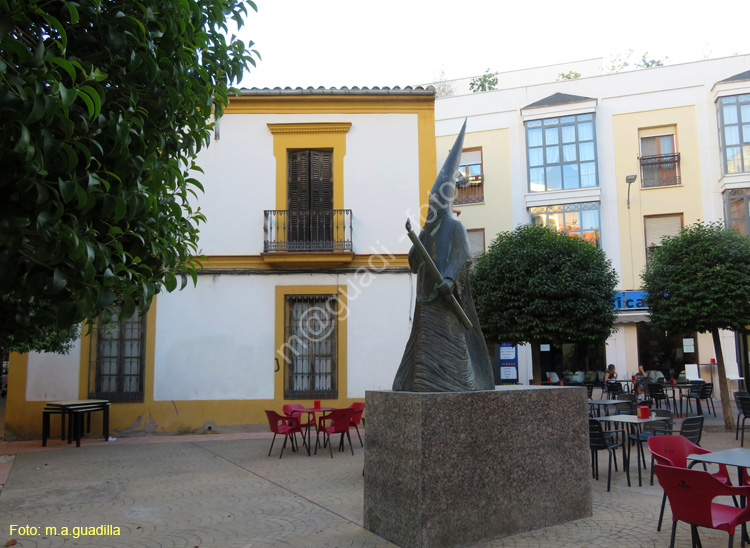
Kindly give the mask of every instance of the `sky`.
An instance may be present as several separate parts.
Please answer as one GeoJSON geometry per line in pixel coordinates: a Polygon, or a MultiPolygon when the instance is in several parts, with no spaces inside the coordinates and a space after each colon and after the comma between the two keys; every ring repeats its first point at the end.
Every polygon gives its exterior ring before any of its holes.
{"type": "Polygon", "coordinates": [[[644,53],[672,64],[750,53],[750,39],[746,27],[750,17],[750,0],[722,0],[714,2],[659,0],[630,0],[623,2],[580,0],[536,0],[531,2],[495,0],[385,0],[365,2],[361,0],[256,0],[258,12],[250,12],[240,36],[253,41],[263,60],[241,81],[241,87],[303,87],[404,86],[479,75],[486,71],[499,72],[602,57],[605,64],[633,50],[638,59],[644,53]]]}

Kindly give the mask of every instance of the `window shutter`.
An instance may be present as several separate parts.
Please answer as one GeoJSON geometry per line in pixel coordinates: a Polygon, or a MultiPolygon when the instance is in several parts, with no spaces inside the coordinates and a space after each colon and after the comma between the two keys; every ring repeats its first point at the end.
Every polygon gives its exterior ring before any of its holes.
{"type": "Polygon", "coordinates": [[[670,215],[664,216],[645,218],[645,224],[646,246],[651,247],[660,246],[663,238],[667,236],[677,236],[682,228],[682,215],[670,215]]]}
{"type": "Polygon", "coordinates": [[[327,211],[333,209],[333,192],[332,169],[332,152],[328,151],[310,151],[310,192],[311,196],[310,205],[311,210],[327,211]]]}
{"type": "Polygon", "coordinates": [[[309,161],[308,159],[309,151],[299,151],[295,152],[290,152],[288,166],[288,209],[291,211],[304,211],[309,209],[309,161]]]}

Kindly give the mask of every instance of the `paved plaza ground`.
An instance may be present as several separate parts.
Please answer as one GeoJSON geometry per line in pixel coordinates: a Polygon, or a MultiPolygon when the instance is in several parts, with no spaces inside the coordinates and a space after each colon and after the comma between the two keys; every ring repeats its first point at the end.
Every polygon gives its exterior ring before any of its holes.
{"type": "MultiPolygon", "coordinates": [[[[128,547],[220,547],[287,548],[378,547],[395,545],[363,528],[363,451],[355,437],[355,455],[335,452],[332,460],[327,450],[311,457],[286,450],[280,461],[278,439],[272,457],[267,457],[271,434],[247,433],[129,438],[106,442],[96,438],[85,439],[80,449],[54,439],[43,449],[40,442],[0,442],[0,515],[0,547],[13,540],[23,547],[97,546],[128,547]],[[22,535],[10,526],[38,526],[38,534],[22,535]],[[74,536],[82,527],[100,527],[98,536],[74,536]]],[[[600,456],[600,480],[591,480],[594,514],[590,518],[471,546],[488,547],[669,547],[671,515],[667,509],[663,531],[656,532],[661,493],[659,485],[638,487],[635,463],[632,467],[633,486],[628,488],[623,471],[613,472],[612,491],[606,492],[606,452],[600,456]]],[[[738,441],[721,427],[721,412],[717,405],[718,418],[708,418],[702,446],[716,450],[740,446],[738,441]]],[[[700,530],[704,548],[728,545],[726,533],[700,530]]],[[[677,546],[690,546],[689,525],[679,524],[677,546]]]]}

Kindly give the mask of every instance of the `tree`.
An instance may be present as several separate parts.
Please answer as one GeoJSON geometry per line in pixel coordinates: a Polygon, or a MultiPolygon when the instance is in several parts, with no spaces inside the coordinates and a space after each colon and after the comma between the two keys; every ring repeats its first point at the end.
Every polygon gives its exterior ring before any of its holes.
{"type": "Polygon", "coordinates": [[[557,79],[558,81],[576,79],[581,77],[581,73],[572,70],[566,73],[559,73],[557,79]]]}
{"type": "Polygon", "coordinates": [[[603,251],[583,240],[536,225],[520,225],[513,231],[501,233],[477,261],[472,274],[472,291],[483,332],[488,340],[516,344],[531,343],[534,382],[538,384],[541,380],[539,344],[547,342],[559,344],[569,341],[605,341],[615,330],[616,313],[613,303],[617,275],[603,251]]]}
{"type": "Polygon", "coordinates": [[[498,86],[498,72],[490,73],[488,68],[484,74],[471,79],[469,86],[470,90],[473,93],[496,90],[498,86]]]}
{"type": "Polygon", "coordinates": [[[102,316],[105,323],[116,307],[122,317],[130,317],[137,306],[146,311],[156,292],[173,290],[197,279],[193,257],[198,251],[198,226],[205,218],[191,199],[202,186],[192,173],[201,171],[194,161],[199,150],[210,142],[211,116],[221,116],[232,86],[259,57],[251,45],[227,36],[230,21],[240,29],[252,0],[208,0],[201,2],[170,0],[78,0],[74,1],[0,0],[0,260],[0,347],[45,349],[45,344],[70,340],[73,325],[102,316]]]}
{"type": "Polygon", "coordinates": [[[629,49],[627,54],[624,55],[620,54],[611,60],[609,70],[611,72],[620,72],[631,67],[634,69],[640,69],[656,67],[664,65],[664,61],[668,60],[668,56],[663,59],[651,58],[648,57],[648,52],[643,53],[640,59],[637,59],[632,65],[631,63],[634,53],[634,49],[629,49]]]}
{"type": "Polygon", "coordinates": [[[716,223],[705,224],[698,222],[683,229],[678,236],[663,238],[660,247],[653,248],[642,277],[644,290],[648,293],[646,303],[650,310],[651,321],[655,326],[669,331],[711,333],[715,350],[725,426],[728,430],[734,428],[734,419],[732,415],[724,359],[720,341],[720,330],[745,331],[750,324],[750,239],[716,223]]]}
{"type": "Polygon", "coordinates": [[[449,81],[445,79],[444,69],[441,69],[440,75],[437,81],[432,84],[435,89],[435,98],[441,98],[450,97],[454,95],[455,93],[453,81],[449,81]]]}

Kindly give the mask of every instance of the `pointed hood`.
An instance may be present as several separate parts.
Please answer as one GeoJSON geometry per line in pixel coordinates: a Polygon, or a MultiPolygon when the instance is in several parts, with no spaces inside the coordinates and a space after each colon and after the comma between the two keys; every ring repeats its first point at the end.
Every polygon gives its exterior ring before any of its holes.
{"type": "Polygon", "coordinates": [[[430,205],[436,209],[435,214],[452,213],[452,206],[456,190],[456,183],[463,146],[466,127],[466,118],[462,127],[434,183],[430,193],[430,205]]]}

